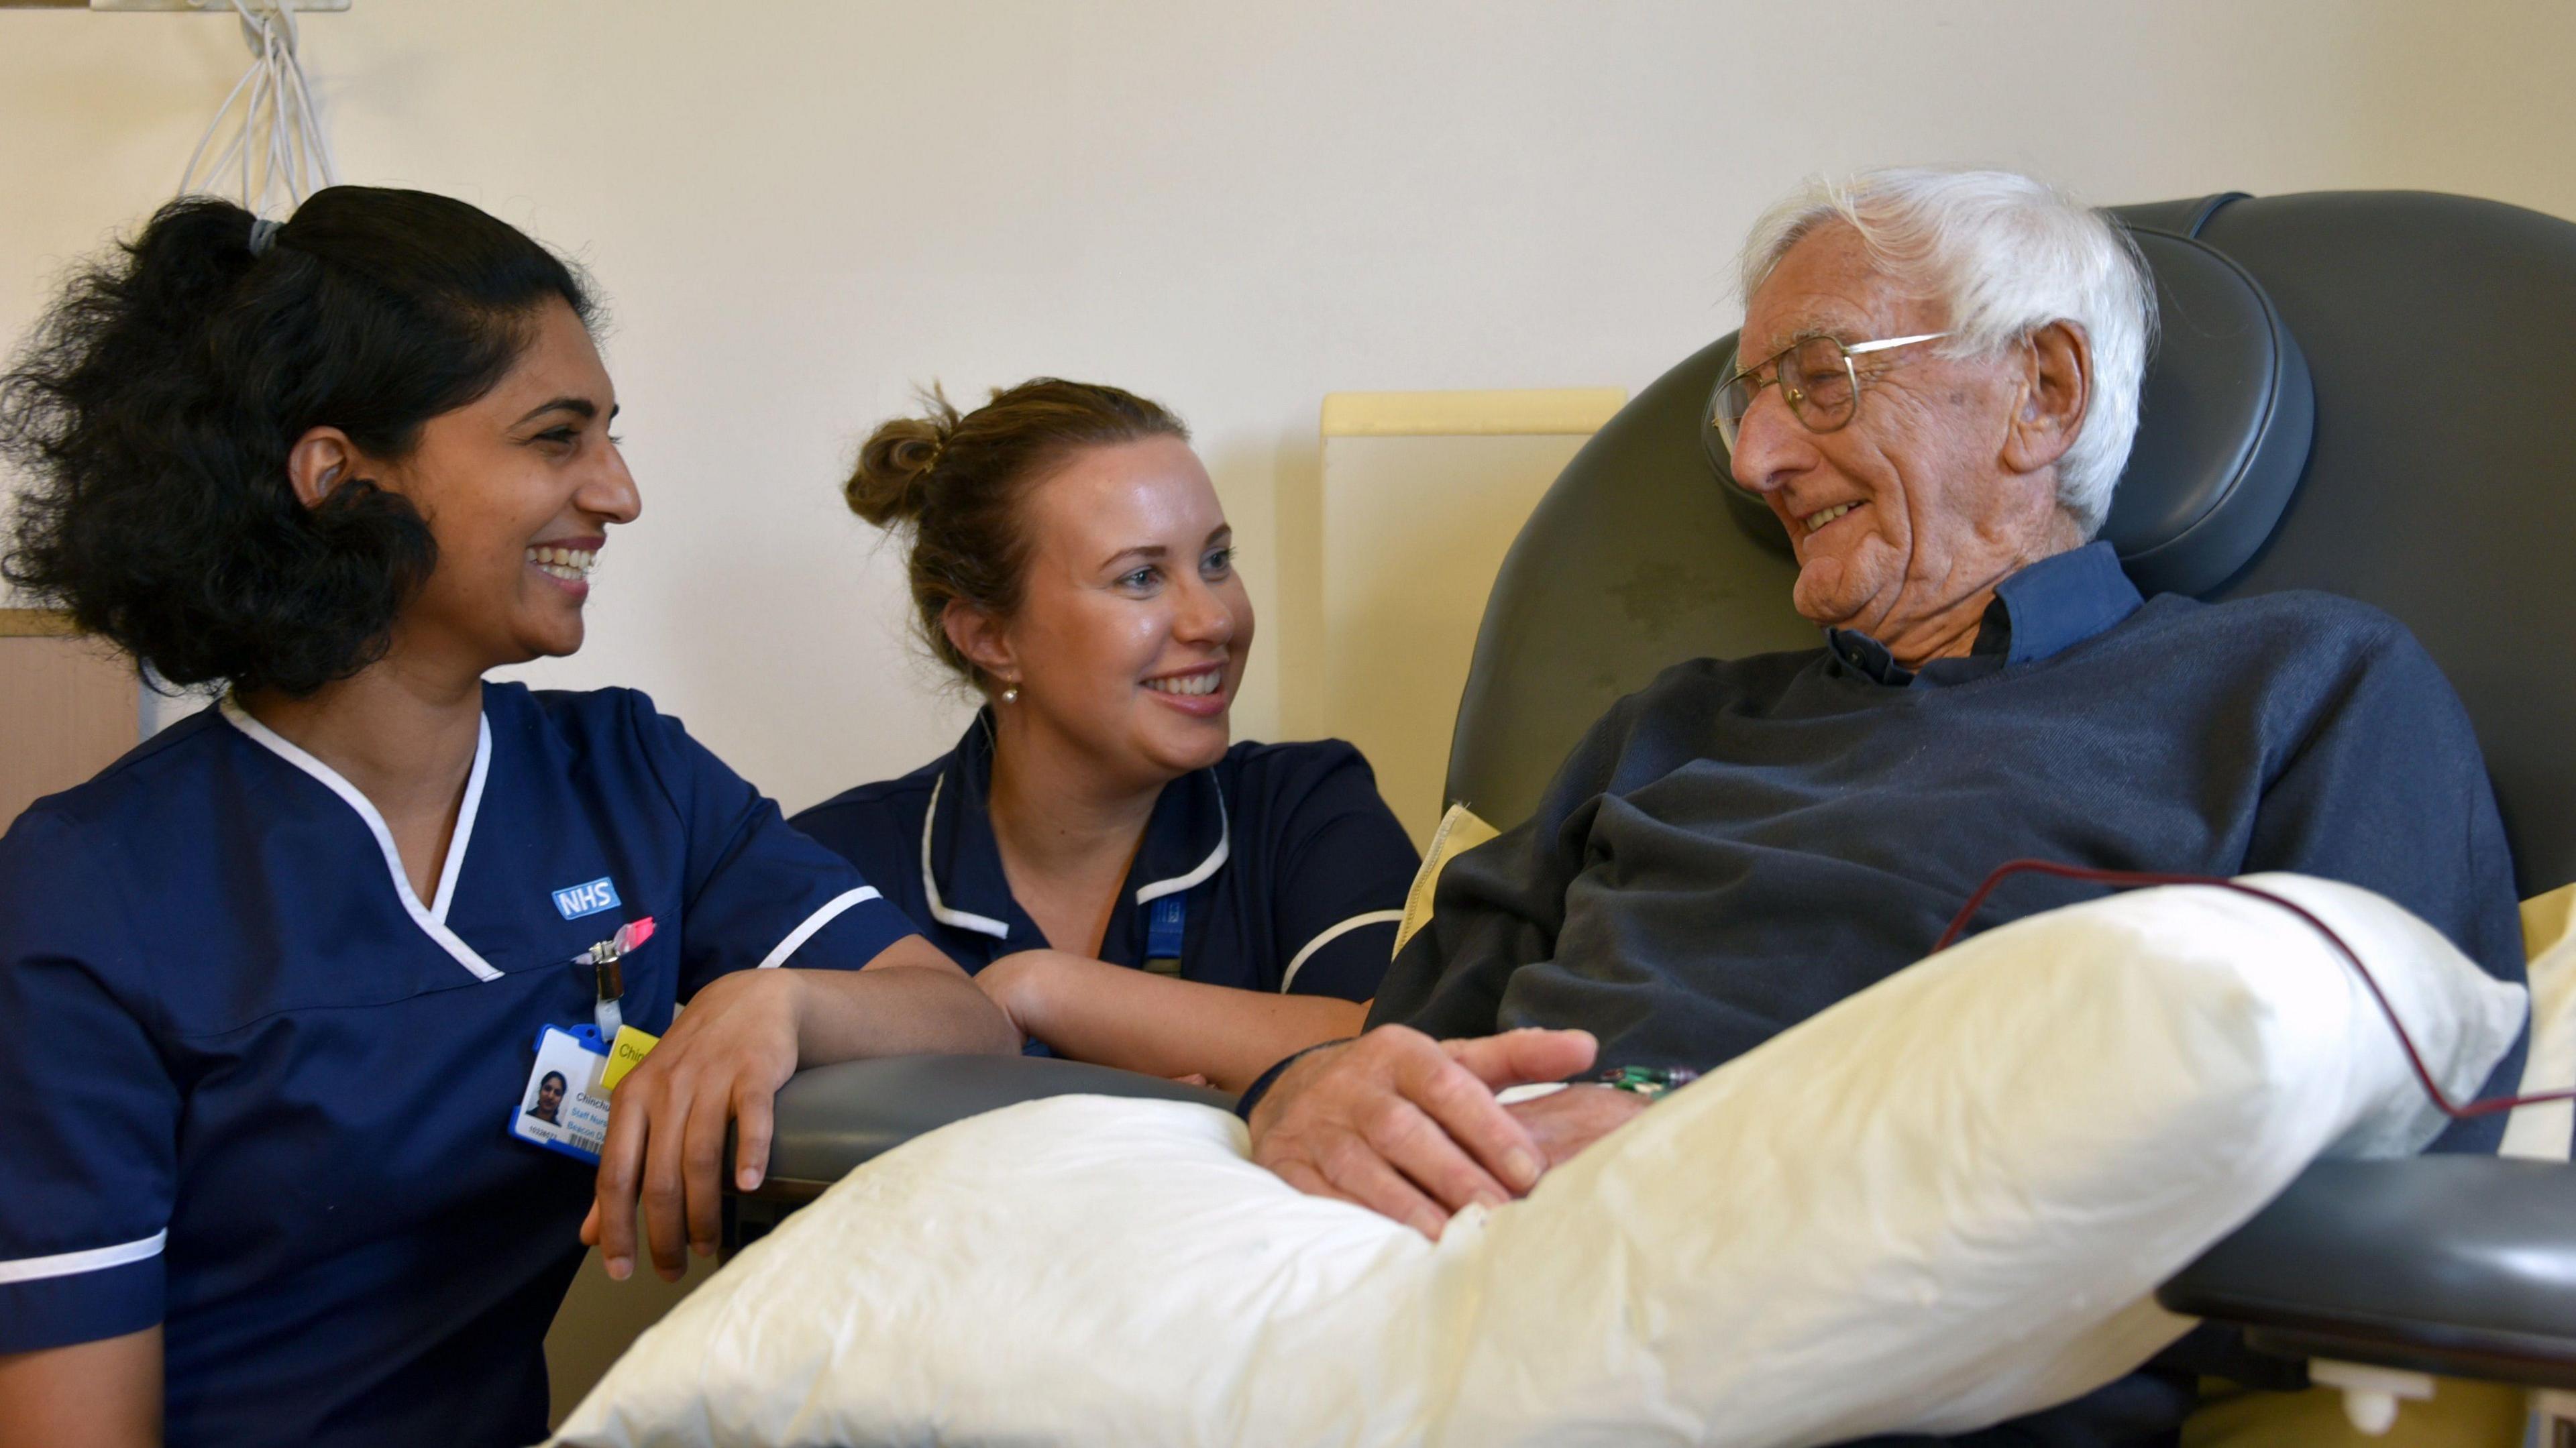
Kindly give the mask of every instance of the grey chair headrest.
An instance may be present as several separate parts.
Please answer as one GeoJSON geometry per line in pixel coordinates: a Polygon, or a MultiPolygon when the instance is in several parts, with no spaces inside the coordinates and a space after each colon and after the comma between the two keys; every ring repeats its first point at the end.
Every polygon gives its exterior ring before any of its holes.
{"type": "MultiPolygon", "coordinates": [[[[2228,257],[2194,239],[2142,227],[2131,232],[2155,279],[2161,335],[2144,380],[2137,437],[2101,536],[2111,542],[2142,592],[2208,593],[2239,571],[2269,538],[2294,492],[2307,460],[2314,426],[2314,391],[2304,356],[2262,286],[2228,257]]],[[[1733,483],[1728,456],[1713,426],[1702,428],[1705,448],[1718,477],[1726,482],[1739,521],[1779,552],[1788,543],[1767,507],[1733,483]]]]}

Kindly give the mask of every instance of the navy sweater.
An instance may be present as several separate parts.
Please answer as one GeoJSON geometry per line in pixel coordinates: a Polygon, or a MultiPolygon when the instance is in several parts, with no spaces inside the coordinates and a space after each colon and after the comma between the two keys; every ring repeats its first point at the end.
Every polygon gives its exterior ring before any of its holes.
{"type": "MultiPolygon", "coordinates": [[[[1921,957],[1990,869],[2024,855],[2114,869],[2230,875],[2284,869],[2350,882],[2386,895],[2436,926],[2497,978],[2522,981],[2522,946],[2508,850],[2470,723],[2437,667],[2399,623],[2359,603],[2314,593],[2281,593],[2214,605],[2163,595],[2038,658],[2051,624],[2016,585],[2051,567],[2061,580],[2089,564],[2093,548],[2049,560],[2007,583],[1979,644],[2008,629],[2013,643],[1908,675],[1850,634],[1825,650],[1681,664],[1615,706],[1578,745],[1529,821],[1451,862],[1439,881],[1433,918],[1396,958],[1370,1017],[1454,1038],[1525,1026],[1584,1027],[1602,1039],[1604,1064],[1719,1065],[1921,957]]],[[[2000,887],[1977,922],[1980,927],[2103,893],[2098,887],[2024,876],[2000,887]]],[[[2445,1146],[2491,1147],[2503,1124],[2493,1117],[2455,1129],[2445,1146]]],[[[2519,1080],[2519,1048],[2496,1079],[2519,1080]]]]}
{"type": "MultiPolygon", "coordinates": [[[[2365,605],[2316,593],[2281,593],[2210,606],[2174,595],[2143,602],[2099,543],[2037,563],[2001,586],[1970,656],[1904,671],[1872,639],[1836,631],[1823,650],[1681,664],[1615,706],[1573,750],[1531,820],[1452,861],[1439,879],[1433,919],[1398,953],[1369,1019],[1456,1038],[1525,1026],[1584,1027],[1602,1040],[1602,1064],[1718,1065],[1917,960],[1994,866],[2025,855],[2115,869],[2230,875],[2284,869],[2345,881],[2385,894],[2437,927],[2495,977],[2522,981],[2522,949],[2508,848],[2469,721],[2439,669],[2400,624],[2365,605]]],[[[1956,1441],[1960,1446],[2171,1444],[2202,1371],[2252,1378],[2225,1334],[2203,1330],[2149,1368],[2073,1403],[1956,1441]]],[[[2024,875],[1999,888],[1976,923],[1981,927],[2102,893],[2098,888],[2024,875]]],[[[2492,1150],[2504,1123],[2495,1117],[2453,1126],[2435,1149],[2492,1150]]],[[[2520,1044],[2486,1083],[2490,1094],[2520,1081],[2520,1044]]]]}

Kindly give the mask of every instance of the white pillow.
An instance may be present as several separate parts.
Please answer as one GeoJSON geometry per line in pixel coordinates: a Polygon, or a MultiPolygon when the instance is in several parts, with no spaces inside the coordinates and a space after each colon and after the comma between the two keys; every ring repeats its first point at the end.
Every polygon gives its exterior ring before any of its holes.
{"type": "MultiPolygon", "coordinates": [[[[2185,888],[2120,895],[1989,931],[1825,1012],[1668,1099],[1554,1173],[1523,1203],[1462,1216],[1437,1245],[1360,1209],[1300,1195],[1245,1159],[1242,1128],[1223,1112],[1171,1103],[1064,1097],[992,1112],[923,1137],[857,1171],[686,1300],[622,1359],[561,1430],[567,1444],[1820,1444],[1891,1431],[1958,1432],[2069,1399],[2134,1368],[2188,1326],[2151,1303],[2152,1288],[2258,1209],[2318,1153],[2418,1150],[2439,1128],[2376,1009],[2342,960],[2286,911],[2225,891],[2185,888]]],[[[2448,1092],[2472,1092],[2520,1028],[2523,992],[2491,981],[2422,923],[2365,891],[2299,877],[2260,877],[2340,930],[2379,977],[2448,1092]]]]}

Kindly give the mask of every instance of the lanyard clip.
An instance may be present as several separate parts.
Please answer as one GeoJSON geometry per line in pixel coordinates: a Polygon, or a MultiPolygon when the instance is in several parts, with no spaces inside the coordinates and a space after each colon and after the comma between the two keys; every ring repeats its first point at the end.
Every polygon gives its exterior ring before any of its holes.
{"type": "Polygon", "coordinates": [[[623,955],[643,945],[655,933],[655,922],[648,917],[621,925],[610,939],[596,943],[572,959],[574,964],[587,963],[593,967],[595,982],[594,1020],[602,1043],[613,1041],[623,1024],[621,1001],[624,989],[621,963],[623,955]]]}
{"type": "Polygon", "coordinates": [[[1163,896],[1150,904],[1148,920],[1148,940],[1143,967],[1150,973],[1176,978],[1180,976],[1187,915],[1186,893],[1163,896]]]}

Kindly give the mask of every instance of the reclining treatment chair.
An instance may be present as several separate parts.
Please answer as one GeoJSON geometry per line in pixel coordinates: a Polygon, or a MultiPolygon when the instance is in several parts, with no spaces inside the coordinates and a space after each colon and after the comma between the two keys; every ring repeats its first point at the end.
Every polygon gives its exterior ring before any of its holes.
{"type": "MultiPolygon", "coordinates": [[[[2576,880],[2576,668],[2567,655],[2576,638],[2576,310],[2576,225],[2497,203],[2418,193],[2323,193],[2255,199],[2236,194],[2121,208],[2157,278],[2163,337],[2146,382],[2138,443],[2105,531],[2143,592],[2178,591],[2213,599],[2290,588],[2326,589],[2377,605],[2408,625],[2447,672],[2476,722],[2527,896],[2576,880]]],[[[1732,336],[1685,360],[1640,394],[1575,457],[1521,531],[1490,598],[1456,726],[1446,791],[1500,827],[1524,819],[1580,733],[1616,700],[1680,659],[1817,647],[1819,634],[1791,610],[1789,544],[1766,507],[1734,488],[1709,412],[1732,336]]],[[[2576,1388],[2576,1166],[2457,1156],[2315,1165],[2270,1207],[2161,1291],[2169,1309],[2245,1327],[2250,1345],[2289,1360],[2314,1359],[2576,1388]]],[[[959,1117],[1035,1096],[1085,1090],[1224,1102],[1222,1096],[1064,1061],[912,1058],[823,1068],[800,1076],[779,1097],[772,1173],[758,1198],[733,1203],[737,1241],[891,1144],[959,1117]]]]}

